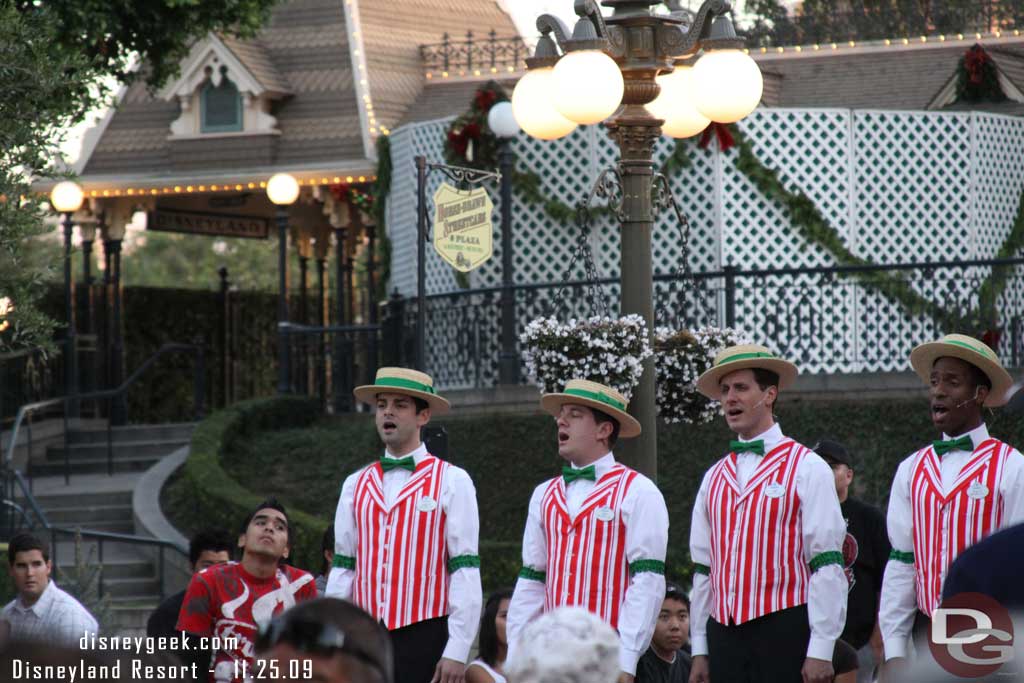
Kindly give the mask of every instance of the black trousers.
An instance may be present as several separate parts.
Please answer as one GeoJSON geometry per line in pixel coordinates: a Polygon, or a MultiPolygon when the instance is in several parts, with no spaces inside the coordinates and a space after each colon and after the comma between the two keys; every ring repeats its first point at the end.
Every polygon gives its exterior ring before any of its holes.
{"type": "Polygon", "coordinates": [[[801,670],[805,661],[810,637],[810,630],[806,604],[772,613],[740,625],[722,625],[710,617],[707,624],[710,675],[712,681],[734,683],[802,683],[801,670]]]}
{"type": "Polygon", "coordinates": [[[440,660],[448,640],[447,616],[419,622],[390,632],[395,666],[395,676],[394,683],[429,683],[440,660]]]}

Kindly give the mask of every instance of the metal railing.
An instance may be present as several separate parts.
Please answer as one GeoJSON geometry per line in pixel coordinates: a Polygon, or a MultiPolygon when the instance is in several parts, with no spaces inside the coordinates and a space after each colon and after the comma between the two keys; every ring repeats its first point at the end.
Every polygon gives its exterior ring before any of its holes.
{"type": "MultiPolygon", "coordinates": [[[[166,596],[165,552],[172,552],[188,559],[188,550],[166,540],[133,535],[66,527],[53,525],[39,505],[22,473],[3,465],[3,508],[17,512],[20,516],[20,521],[10,516],[4,522],[4,537],[9,538],[17,531],[36,531],[40,529],[50,537],[50,560],[54,567],[58,566],[59,547],[58,538],[62,536],[97,541],[97,564],[102,568],[104,561],[104,543],[117,543],[156,548],[155,562],[161,602],[166,596]],[[16,502],[19,492],[27,505],[27,509],[16,502]]],[[[103,597],[105,590],[101,576],[98,586],[99,597],[103,597]]]]}
{"type": "MultiPolygon", "coordinates": [[[[111,414],[114,400],[122,400],[129,388],[162,356],[169,353],[186,352],[195,354],[193,398],[195,419],[201,419],[205,411],[205,353],[201,347],[189,344],[167,343],[162,346],[130,375],[119,387],[69,396],[63,396],[27,404],[19,408],[9,435],[9,442],[3,458],[3,467],[11,468],[23,423],[26,431],[27,470],[30,488],[32,483],[33,429],[33,419],[36,414],[59,407],[63,408],[61,415],[63,425],[62,434],[65,482],[70,483],[70,456],[68,436],[70,430],[69,417],[69,407],[74,403],[80,404],[91,401],[107,400],[107,416],[111,414]]],[[[113,474],[113,439],[112,420],[106,419],[107,464],[108,474],[113,474]]]]}
{"type": "Polygon", "coordinates": [[[319,397],[323,409],[338,413],[351,411],[354,407],[352,391],[357,384],[371,382],[379,364],[381,342],[380,338],[381,326],[376,324],[315,326],[292,323],[278,323],[280,338],[285,347],[284,390],[289,393],[319,397]]]}
{"type": "MultiPolygon", "coordinates": [[[[909,263],[887,265],[741,270],[731,266],[719,271],[694,274],[708,305],[701,307],[690,283],[675,275],[655,275],[655,325],[678,329],[704,325],[737,327],[758,341],[799,362],[807,373],[839,373],[904,370],[911,346],[954,331],[988,336],[1005,363],[1015,367],[1024,364],[1024,257],[1015,259],[909,263]],[[1007,281],[996,301],[979,301],[990,290],[993,270],[1007,281]]],[[[448,388],[496,386],[500,345],[502,290],[501,286],[428,295],[426,302],[426,369],[440,386],[448,388]]],[[[618,311],[619,280],[605,279],[593,282],[543,283],[513,287],[518,336],[532,318],[554,315],[560,319],[585,318],[599,310],[598,298],[609,311],[618,311]]],[[[416,298],[393,297],[387,304],[384,322],[385,358],[412,363],[416,318],[416,298]]]]}
{"type": "Polygon", "coordinates": [[[464,40],[452,41],[448,33],[443,34],[442,43],[420,45],[420,54],[424,69],[428,74],[461,75],[484,75],[525,70],[525,58],[531,55],[521,37],[498,37],[497,33],[492,29],[483,40],[475,39],[472,31],[468,31],[464,40]]]}

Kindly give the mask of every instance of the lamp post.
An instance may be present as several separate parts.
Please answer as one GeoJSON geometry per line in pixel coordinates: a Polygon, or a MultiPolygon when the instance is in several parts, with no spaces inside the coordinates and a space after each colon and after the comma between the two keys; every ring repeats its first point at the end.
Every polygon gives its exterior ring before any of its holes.
{"type": "Polygon", "coordinates": [[[279,394],[290,393],[290,358],[286,326],[289,318],[288,306],[287,252],[289,207],[297,200],[299,193],[299,185],[294,177],[286,173],[279,173],[272,176],[267,183],[266,192],[271,202],[277,206],[276,219],[278,229],[279,245],[278,347],[278,381],[277,390],[279,394]]]}
{"type": "Polygon", "coordinates": [[[64,216],[62,222],[64,242],[64,287],[67,329],[65,335],[65,392],[71,399],[67,406],[67,416],[76,418],[78,414],[77,396],[78,392],[73,288],[71,255],[72,247],[73,215],[82,205],[84,198],[84,192],[78,184],[72,181],[64,181],[57,184],[51,192],[50,198],[53,208],[64,216]]]}
{"type": "MultiPolygon", "coordinates": [[[[121,271],[121,250],[126,231],[126,217],[119,214],[107,211],[104,215],[104,220],[101,226],[101,233],[103,238],[105,257],[108,264],[110,304],[111,317],[109,327],[109,383],[111,389],[121,386],[124,376],[122,320],[121,271]]],[[[127,407],[124,394],[120,394],[112,399],[109,419],[113,425],[124,425],[127,420],[127,407]]]]}
{"type": "MultiPolygon", "coordinates": [[[[579,18],[571,34],[557,17],[543,14],[536,22],[541,35],[534,57],[527,60],[529,70],[517,85],[511,100],[515,117],[527,134],[539,139],[556,139],[569,133],[578,125],[604,123],[621,150],[617,170],[621,196],[620,314],[640,314],[653,333],[654,315],[651,237],[655,216],[653,147],[664,131],[678,138],[696,134],[708,124],[700,118],[730,124],[748,115],[760,101],[763,80],[756,64],[744,52],[728,14],[732,8],[727,0],[705,0],[695,15],[674,8],[670,15],[652,13],[653,0],[603,0],[601,4],[614,10],[606,21],[595,0],[575,0],[575,10],[579,18]],[[685,60],[703,51],[691,71],[685,60]]],[[[641,422],[642,435],[624,444],[623,455],[635,468],[653,478],[657,470],[655,372],[653,357],[644,361],[642,377],[630,401],[630,413],[641,422]]]]}
{"type": "Polygon", "coordinates": [[[509,101],[493,105],[488,115],[488,126],[500,140],[499,155],[502,248],[501,351],[499,357],[499,383],[505,385],[517,385],[520,378],[520,361],[516,346],[516,318],[512,229],[512,176],[514,172],[515,155],[511,144],[520,130],[509,101]]]}

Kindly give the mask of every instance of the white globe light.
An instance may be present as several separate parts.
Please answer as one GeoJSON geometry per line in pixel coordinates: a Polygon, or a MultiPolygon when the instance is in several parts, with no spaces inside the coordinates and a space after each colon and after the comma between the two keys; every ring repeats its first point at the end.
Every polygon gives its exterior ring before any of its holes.
{"type": "Polygon", "coordinates": [[[674,138],[688,138],[701,132],[711,123],[709,119],[698,111],[696,107],[693,79],[693,67],[680,65],[671,73],[660,76],[656,79],[661,88],[659,96],[645,107],[652,116],[665,120],[662,129],[663,133],[674,138]]]}
{"type": "Polygon", "coordinates": [[[77,211],[82,205],[84,198],[84,193],[81,187],[76,183],[72,181],[62,181],[53,188],[50,195],[51,204],[57,212],[68,213],[77,211]]]}
{"type": "Polygon", "coordinates": [[[511,102],[500,102],[492,106],[488,114],[488,126],[494,134],[500,138],[513,138],[519,133],[520,127],[515,118],[511,102]]]}
{"type": "Polygon", "coordinates": [[[554,103],[554,79],[552,66],[529,70],[518,82],[513,92],[512,101],[512,108],[515,120],[522,129],[532,137],[545,140],[553,140],[566,136],[576,128],[577,124],[560,114],[556,109],[554,103]]]}
{"type": "Polygon", "coordinates": [[[289,174],[285,173],[277,173],[271,177],[267,183],[266,191],[267,195],[271,202],[277,205],[289,205],[294,203],[298,197],[300,189],[297,180],[289,174]]]}
{"type": "Polygon", "coordinates": [[[581,125],[596,124],[611,116],[620,106],[624,91],[624,81],[618,65],[605,53],[594,50],[580,50],[565,54],[554,67],[555,107],[565,117],[581,125]]]}
{"type": "Polygon", "coordinates": [[[760,101],[763,88],[763,79],[756,62],[741,50],[728,49],[708,52],[697,61],[693,71],[693,85],[696,96],[696,105],[700,113],[712,120],[722,123],[732,123],[740,120],[755,110],[760,101]]]}

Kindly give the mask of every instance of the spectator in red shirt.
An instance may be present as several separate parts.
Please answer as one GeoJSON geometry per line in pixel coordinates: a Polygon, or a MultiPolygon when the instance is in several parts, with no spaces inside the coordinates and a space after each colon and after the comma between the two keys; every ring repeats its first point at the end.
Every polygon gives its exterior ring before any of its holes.
{"type": "Polygon", "coordinates": [[[206,670],[210,683],[240,683],[254,676],[254,645],[260,629],[266,627],[273,617],[297,603],[317,598],[314,577],[309,573],[284,564],[291,546],[291,532],[285,507],[272,498],[261,503],[247,519],[238,540],[242,555],[241,562],[232,562],[210,567],[194,575],[187,589],[176,628],[188,632],[193,638],[206,638],[209,649],[199,650],[194,659],[202,680],[206,670]]]}

